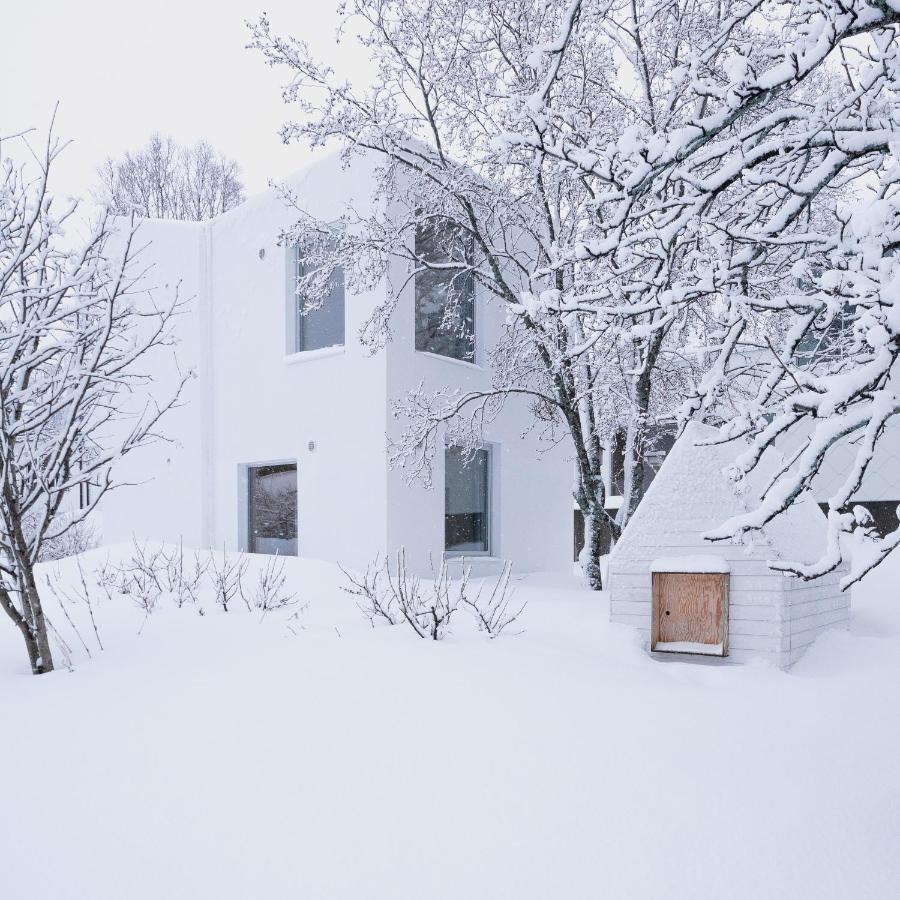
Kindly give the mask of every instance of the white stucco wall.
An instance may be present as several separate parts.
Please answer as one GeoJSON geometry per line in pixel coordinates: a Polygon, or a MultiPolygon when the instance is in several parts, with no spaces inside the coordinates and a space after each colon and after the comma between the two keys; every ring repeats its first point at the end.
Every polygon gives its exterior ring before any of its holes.
{"type": "MultiPolygon", "coordinates": [[[[214,376],[210,391],[212,410],[208,449],[209,539],[214,546],[237,546],[242,529],[239,474],[242,465],[275,461],[297,461],[299,542],[300,554],[359,566],[383,551],[386,492],[384,437],[385,356],[369,356],[357,339],[359,328],[383,294],[382,287],[367,295],[346,295],[345,348],[305,354],[286,354],[286,322],[288,249],[277,245],[278,232],[297,217],[270,191],[211,223],[209,342],[214,376]]],[[[325,219],[337,219],[347,202],[364,194],[367,173],[360,166],[348,173],[331,157],[291,182],[307,209],[325,219]]]]}
{"type": "MultiPolygon", "coordinates": [[[[491,501],[492,558],[512,561],[514,571],[571,571],[573,540],[572,489],[572,452],[567,438],[554,445],[540,437],[524,397],[510,397],[498,417],[484,426],[484,443],[491,451],[492,482],[491,501]]],[[[391,325],[393,337],[387,348],[387,392],[390,399],[401,398],[422,383],[427,391],[457,387],[461,392],[490,389],[492,381],[488,352],[499,340],[506,314],[503,303],[481,290],[476,291],[476,364],[415,351],[414,287],[411,282],[401,291],[391,325]]],[[[427,491],[421,484],[407,485],[402,469],[389,470],[388,546],[393,551],[403,545],[409,562],[420,572],[430,571],[432,559],[437,565],[444,545],[444,456],[439,451],[434,459],[433,489],[427,491]]],[[[386,422],[388,434],[397,438],[405,423],[388,415],[386,422]]],[[[396,265],[390,276],[398,286],[407,277],[405,270],[396,265]]],[[[475,571],[499,568],[471,558],[475,571]]]]}
{"type": "MultiPolygon", "coordinates": [[[[127,455],[114,468],[114,481],[123,485],[105,496],[97,519],[105,541],[153,538],[174,541],[182,537],[187,545],[200,545],[204,539],[201,514],[201,489],[203,466],[200,451],[202,430],[201,403],[201,378],[190,378],[183,389],[179,406],[167,412],[157,428],[168,440],[154,442],[127,455]]],[[[146,220],[140,223],[134,242],[136,270],[146,270],[142,284],[161,308],[170,304],[177,294],[183,305],[175,323],[177,345],[155,348],[134,369],[152,376],[149,382],[137,388],[121,407],[131,415],[139,414],[149,402],[164,402],[173,396],[183,373],[200,369],[202,332],[200,316],[202,226],[192,223],[146,220]]],[[[118,422],[120,428],[129,428],[129,419],[118,422]]],[[[151,299],[145,296],[139,302],[148,303],[151,299]]]]}
{"type": "MultiPolygon", "coordinates": [[[[242,466],[295,460],[298,468],[299,553],[358,567],[402,544],[414,569],[423,573],[440,560],[444,545],[443,454],[437,457],[434,490],[407,484],[401,473],[387,468],[386,433],[398,428],[389,404],[424,379],[427,387],[488,387],[491,373],[483,366],[487,349],[498,335],[506,311],[479,296],[476,315],[480,366],[415,352],[412,285],[402,295],[392,321],[393,341],[373,357],[358,341],[360,327],[387,292],[384,282],[368,294],[346,296],[345,348],[305,354],[286,354],[287,248],[277,246],[278,232],[297,218],[273,192],[267,192],[204,225],[147,223],[155,238],[148,251],[160,280],[168,284],[180,276],[191,306],[179,325],[179,363],[199,372],[186,391],[186,406],[167,417],[163,428],[174,441],[129,460],[130,480],[154,479],[103,504],[108,540],[127,539],[132,533],[207,546],[237,548],[242,538],[242,466]]],[[[493,446],[493,497],[494,553],[512,560],[517,570],[570,570],[572,545],[571,456],[564,442],[552,448],[527,431],[532,419],[524,401],[514,399],[484,435],[493,446]]],[[[337,158],[325,159],[289,182],[304,207],[321,219],[337,219],[350,200],[360,209],[369,196],[371,171],[363,161],[344,171],[337,158]]],[[[176,375],[170,360],[156,359],[157,387],[176,375]]]]}

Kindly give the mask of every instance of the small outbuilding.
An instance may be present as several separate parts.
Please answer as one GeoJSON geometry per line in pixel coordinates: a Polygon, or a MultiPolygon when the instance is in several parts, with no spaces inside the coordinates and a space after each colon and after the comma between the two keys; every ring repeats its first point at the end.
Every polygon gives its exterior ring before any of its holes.
{"type": "Polygon", "coordinates": [[[608,581],[612,622],[630,624],[641,630],[650,652],[728,658],[739,661],[762,657],[783,668],[793,664],[823,630],[848,625],[850,596],[838,587],[844,568],[810,582],[771,569],[768,562],[787,559],[811,562],[818,558],[824,545],[826,519],[811,497],[795,504],[750,541],[710,542],[703,535],[756,503],[752,478],[741,494],[725,472],[741,448],[735,444],[703,445],[718,434],[713,428],[695,422],[689,425],[666,459],[610,556],[608,581]]]}

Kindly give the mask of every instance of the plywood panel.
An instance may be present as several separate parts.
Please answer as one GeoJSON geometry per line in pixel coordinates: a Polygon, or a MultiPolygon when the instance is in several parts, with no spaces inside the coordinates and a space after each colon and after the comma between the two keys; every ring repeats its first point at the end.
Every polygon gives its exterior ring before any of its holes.
{"type": "Polygon", "coordinates": [[[728,575],[721,573],[670,573],[656,572],[652,576],[651,650],[666,649],[663,645],[679,645],[683,647],[709,648],[698,652],[714,651],[718,655],[727,655],[728,591],[728,575]]]}

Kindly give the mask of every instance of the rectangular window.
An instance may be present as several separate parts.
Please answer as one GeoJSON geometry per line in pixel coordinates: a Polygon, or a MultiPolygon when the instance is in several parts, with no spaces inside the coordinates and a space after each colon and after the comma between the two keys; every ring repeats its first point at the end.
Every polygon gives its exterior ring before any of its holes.
{"type": "Polygon", "coordinates": [[[288,555],[297,556],[298,549],[297,466],[293,463],[248,467],[247,473],[248,491],[248,551],[254,553],[288,555]]]}
{"type": "MultiPolygon", "coordinates": [[[[472,272],[457,267],[427,269],[415,274],[415,308],[416,350],[428,352],[470,362],[475,362],[475,284],[472,272]]],[[[439,264],[455,262],[472,263],[474,246],[471,237],[437,219],[417,225],[415,240],[415,254],[428,263],[439,264]]]]}
{"type": "Polygon", "coordinates": [[[79,509],[82,510],[90,507],[93,499],[93,494],[92,490],[93,484],[89,481],[84,481],[79,483],[79,509]]]}
{"type": "Polygon", "coordinates": [[[294,247],[292,251],[293,266],[292,270],[290,302],[292,314],[289,319],[293,328],[292,342],[288,345],[292,353],[343,346],[345,341],[345,290],[343,268],[337,267],[332,274],[327,295],[319,302],[308,301],[301,293],[297,293],[297,279],[312,272],[305,264],[300,248],[294,247]]]}
{"type": "Polygon", "coordinates": [[[445,452],[445,550],[450,552],[477,555],[490,554],[490,455],[488,449],[478,449],[472,455],[457,447],[448,447],[445,452]]]}

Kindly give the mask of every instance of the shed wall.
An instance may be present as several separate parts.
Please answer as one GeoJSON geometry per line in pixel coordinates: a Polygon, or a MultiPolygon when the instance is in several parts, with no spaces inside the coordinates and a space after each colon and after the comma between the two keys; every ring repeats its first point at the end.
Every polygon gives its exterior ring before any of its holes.
{"type": "MultiPolygon", "coordinates": [[[[741,547],[721,547],[716,554],[728,559],[731,570],[729,582],[729,657],[743,657],[746,650],[757,656],[764,655],[777,663],[785,648],[783,644],[784,622],[784,577],[771,571],[763,558],[748,558],[741,547]]],[[[710,545],[698,542],[691,546],[680,545],[649,548],[643,559],[612,559],[609,580],[611,621],[636,626],[649,647],[652,592],[650,568],[653,558],[676,551],[710,554],[710,545]]]]}

